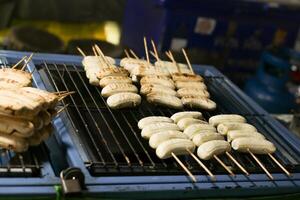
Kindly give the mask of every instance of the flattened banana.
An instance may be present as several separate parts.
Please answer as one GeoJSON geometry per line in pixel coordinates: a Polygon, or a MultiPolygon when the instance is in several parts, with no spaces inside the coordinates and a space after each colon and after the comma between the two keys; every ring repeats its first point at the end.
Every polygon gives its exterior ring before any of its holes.
{"type": "Polygon", "coordinates": [[[155,149],[163,142],[168,140],[176,138],[183,139],[188,139],[188,137],[180,131],[168,130],[166,131],[159,132],[154,134],[150,137],[149,142],[150,147],[154,148],[155,149]]]}
{"type": "Polygon", "coordinates": [[[207,88],[207,86],[202,82],[187,82],[181,81],[177,81],[176,80],[175,85],[177,89],[186,88],[194,88],[206,90],[207,88]]]}
{"type": "Polygon", "coordinates": [[[204,118],[202,117],[202,113],[197,111],[185,111],[181,112],[178,112],[172,115],[171,118],[175,123],[178,123],[178,121],[184,118],[189,118],[200,119],[204,118]]]}
{"type": "Polygon", "coordinates": [[[196,134],[193,138],[193,140],[192,140],[196,146],[199,146],[206,142],[214,140],[224,140],[224,137],[221,135],[217,133],[209,132],[201,134],[196,134]]]}
{"type": "Polygon", "coordinates": [[[198,147],[197,154],[198,155],[200,159],[207,160],[211,159],[214,155],[218,155],[222,154],[231,150],[230,144],[226,141],[222,140],[213,140],[204,143],[198,147]]]}
{"type": "Polygon", "coordinates": [[[141,86],[140,92],[142,95],[146,95],[150,93],[161,93],[174,96],[177,94],[175,90],[165,86],[156,84],[145,84],[141,86]]]}
{"type": "Polygon", "coordinates": [[[118,93],[111,96],[107,99],[107,103],[109,107],[113,109],[117,109],[126,108],[135,107],[141,104],[141,99],[140,95],[133,93],[125,92],[121,92],[123,93],[118,93]]]}
{"type": "Polygon", "coordinates": [[[191,151],[192,153],[195,149],[195,146],[192,141],[191,141],[187,139],[179,139],[175,138],[177,139],[171,139],[164,142],[159,145],[156,150],[156,155],[161,159],[166,159],[172,157],[171,153],[173,152],[176,155],[182,155],[189,154],[187,150],[187,149],[191,151]]]}
{"type": "Polygon", "coordinates": [[[198,108],[208,110],[212,110],[216,109],[216,105],[217,106],[215,102],[205,97],[193,96],[185,96],[181,98],[183,105],[192,108],[198,108]]]}
{"type": "Polygon", "coordinates": [[[190,82],[202,82],[204,81],[202,76],[196,74],[182,73],[173,73],[172,75],[172,79],[175,81],[190,82]]]}
{"type": "Polygon", "coordinates": [[[132,82],[132,81],[129,77],[123,76],[107,76],[103,78],[102,78],[99,83],[102,88],[112,83],[124,83],[131,84],[132,82]]]}
{"type": "Polygon", "coordinates": [[[160,122],[164,122],[173,123],[173,120],[168,117],[162,116],[150,116],[148,117],[142,118],[140,121],[139,119],[138,126],[141,130],[142,129],[146,126],[154,123],[160,122]]]}
{"type": "Polygon", "coordinates": [[[218,132],[222,134],[223,135],[227,135],[227,132],[231,130],[237,130],[248,131],[255,132],[258,130],[255,127],[250,124],[244,123],[227,122],[223,123],[222,123],[217,126],[217,128],[218,132]]]}
{"type": "Polygon", "coordinates": [[[179,131],[179,127],[175,124],[174,123],[162,122],[157,122],[159,123],[151,124],[150,124],[144,127],[141,132],[141,136],[144,138],[149,139],[153,134],[164,131],[171,130],[175,130],[179,131]]]}
{"type": "Polygon", "coordinates": [[[235,139],[245,137],[253,137],[262,139],[266,139],[265,138],[261,133],[254,131],[256,132],[251,131],[237,130],[231,130],[227,132],[227,141],[230,142],[234,140],[235,139]]]}
{"type": "Polygon", "coordinates": [[[152,92],[147,95],[147,101],[150,103],[175,109],[183,109],[183,105],[180,99],[175,96],[165,94],[161,93],[156,93],[152,92]]]}
{"type": "Polygon", "coordinates": [[[143,76],[145,77],[141,78],[140,83],[141,85],[150,84],[156,84],[171,88],[171,89],[175,89],[175,86],[173,80],[167,77],[152,75],[148,76],[143,76]]]}
{"type": "Polygon", "coordinates": [[[198,131],[202,131],[206,130],[212,132],[216,132],[216,128],[209,124],[193,124],[189,126],[184,130],[184,134],[186,134],[191,140],[194,135],[195,134],[200,132],[198,131]]]}
{"type": "Polygon", "coordinates": [[[240,152],[244,152],[248,153],[248,148],[252,153],[257,154],[262,154],[273,153],[277,150],[276,149],[275,145],[271,142],[260,138],[252,137],[243,137],[235,139],[234,139],[231,144],[232,148],[240,152]]]}
{"type": "Polygon", "coordinates": [[[191,96],[196,96],[209,98],[210,96],[210,95],[207,90],[194,88],[182,88],[178,90],[177,91],[177,95],[178,97],[191,96]]]}
{"type": "Polygon", "coordinates": [[[184,119],[180,119],[177,124],[181,130],[185,130],[189,125],[196,124],[207,124],[209,123],[203,120],[192,118],[182,118],[184,119]]]}
{"type": "Polygon", "coordinates": [[[24,152],[28,150],[29,145],[26,139],[15,136],[5,134],[1,133],[0,134],[0,147],[6,149],[10,150],[14,150],[16,152],[24,152]]]}
{"type": "Polygon", "coordinates": [[[123,76],[127,77],[129,76],[129,72],[125,69],[120,67],[111,66],[113,67],[106,68],[102,68],[100,69],[98,74],[97,75],[97,76],[100,80],[105,77],[108,76],[123,76]]]}
{"type": "Polygon", "coordinates": [[[246,121],[246,120],[243,116],[235,114],[219,114],[221,115],[216,115],[209,118],[209,124],[214,125],[212,126],[217,126],[222,123],[231,122],[245,123],[246,121]]]}
{"type": "Polygon", "coordinates": [[[112,83],[106,86],[102,89],[101,94],[104,97],[108,97],[114,94],[125,92],[137,93],[138,91],[137,87],[135,85],[126,83],[112,83]]]}

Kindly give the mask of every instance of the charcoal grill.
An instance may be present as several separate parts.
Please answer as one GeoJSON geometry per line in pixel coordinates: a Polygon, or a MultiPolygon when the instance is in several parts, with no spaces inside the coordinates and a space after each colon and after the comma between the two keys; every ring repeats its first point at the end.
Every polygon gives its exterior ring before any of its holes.
{"type": "MultiPolygon", "coordinates": [[[[234,164],[224,156],[219,156],[226,164],[233,167],[236,177],[231,177],[223,168],[213,161],[204,162],[216,176],[217,181],[213,182],[201,167],[189,156],[179,157],[198,179],[198,183],[192,183],[185,173],[172,159],[162,160],[158,159],[146,141],[140,137],[140,131],[137,126],[137,121],[143,117],[151,115],[162,115],[169,116],[178,111],[151,105],[144,100],[138,108],[132,109],[112,110],[108,108],[104,98],[100,96],[101,89],[89,85],[81,65],[81,57],[77,56],[46,54],[35,54],[33,61],[29,63],[28,70],[34,70],[34,81],[37,87],[53,91],[76,91],[76,93],[63,101],[61,106],[68,105],[67,109],[57,118],[56,129],[56,138],[64,147],[70,165],[81,168],[86,178],[86,187],[85,194],[90,196],[121,197],[125,194],[129,198],[180,198],[203,197],[225,197],[268,195],[283,194],[297,192],[300,186],[300,160],[299,139],[288,131],[242,92],[229,80],[213,67],[207,66],[194,66],[195,71],[204,76],[213,100],[217,101],[218,109],[212,112],[202,111],[206,119],[213,115],[223,113],[234,113],[242,115],[271,141],[275,144],[278,149],[274,155],[286,168],[293,173],[293,177],[287,177],[281,170],[268,156],[258,156],[274,177],[274,181],[269,179],[249,155],[234,152],[233,156],[251,173],[250,177],[243,175],[234,164]]],[[[1,53],[7,60],[21,58],[24,53],[6,51],[1,53]]]]}

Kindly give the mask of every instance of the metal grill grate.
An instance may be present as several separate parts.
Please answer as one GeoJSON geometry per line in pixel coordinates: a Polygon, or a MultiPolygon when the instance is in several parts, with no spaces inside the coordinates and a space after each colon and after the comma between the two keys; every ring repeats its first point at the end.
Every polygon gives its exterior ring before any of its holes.
{"type": "MultiPolygon", "coordinates": [[[[74,138],[78,138],[79,145],[83,150],[86,159],[84,161],[91,174],[95,176],[116,174],[123,175],[134,175],[169,174],[185,174],[173,159],[161,160],[156,157],[154,150],[149,147],[148,142],[140,137],[140,131],[137,126],[138,120],[149,115],[162,115],[169,116],[178,111],[154,106],[149,104],[144,100],[138,108],[118,110],[112,110],[107,106],[104,98],[100,95],[101,91],[99,88],[89,85],[84,73],[81,68],[74,65],[57,64],[44,62],[42,65],[36,66],[49,91],[53,90],[58,91],[76,91],[76,93],[63,101],[63,104],[69,104],[66,114],[76,132],[72,132],[74,138]]],[[[278,150],[275,155],[291,171],[296,170],[300,162],[299,157],[294,155],[294,151],[283,143],[284,139],[276,137],[276,130],[274,130],[266,123],[263,115],[259,115],[253,114],[249,108],[243,103],[232,97],[231,92],[226,87],[226,82],[223,77],[205,77],[206,82],[213,99],[217,102],[218,110],[211,112],[202,111],[206,119],[213,115],[221,113],[235,113],[244,115],[251,124],[255,125],[258,129],[262,133],[277,146],[278,150]]],[[[236,159],[246,167],[249,172],[259,173],[261,170],[248,154],[232,153],[236,159]]],[[[193,173],[198,174],[204,174],[204,171],[194,161],[190,156],[182,157],[184,162],[193,173]]],[[[260,159],[271,172],[281,172],[279,168],[266,156],[259,156],[260,159]]],[[[216,174],[226,174],[222,167],[217,164],[213,161],[205,161],[206,165],[216,174]]],[[[224,156],[219,156],[227,165],[232,166],[234,171],[239,173],[238,168],[229,160],[224,156]]]]}

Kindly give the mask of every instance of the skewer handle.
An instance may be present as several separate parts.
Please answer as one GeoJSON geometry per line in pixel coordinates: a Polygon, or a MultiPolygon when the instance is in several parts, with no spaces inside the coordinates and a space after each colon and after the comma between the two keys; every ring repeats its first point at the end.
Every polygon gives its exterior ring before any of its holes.
{"type": "Polygon", "coordinates": [[[220,165],[232,176],[236,176],[235,175],[229,167],[225,165],[225,163],[220,159],[219,158],[217,155],[215,155],[213,156],[220,165]]]}
{"type": "Polygon", "coordinates": [[[20,69],[23,71],[27,65],[31,60],[33,56],[33,53],[31,53],[31,54],[25,62],[22,68],[20,69]]]}
{"type": "Polygon", "coordinates": [[[149,55],[147,43],[146,37],[144,35],[144,45],[146,57],[148,64],[150,64],[149,55]]]}
{"type": "MultiPolygon", "coordinates": [[[[155,57],[158,62],[160,60],[159,57],[156,46],[153,40],[151,38],[151,43],[155,54],[154,58],[155,57]]],[[[150,51],[150,53],[151,53],[151,52],[150,51]]]]}
{"type": "Polygon", "coordinates": [[[139,58],[134,52],[132,49],[129,49],[130,53],[134,56],[135,59],[139,59],[139,58]]]}
{"type": "Polygon", "coordinates": [[[182,51],[187,62],[188,66],[193,74],[195,74],[189,59],[185,50],[182,48],[182,51]]]}
{"type": "Polygon", "coordinates": [[[278,161],[272,154],[268,153],[268,156],[282,169],[288,176],[292,176],[292,174],[278,161]]]}
{"type": "Polygon", "coordinates": [[[80,54],[84,57],[86,57],[86,55],[82,50],[81,48],[77,47],[76,47],[80,54]]]}
{"type": "Polygon", "coordinates": [[[232,156],[229,152],[226,152],[226,154],[229,158],[230,159],[238,166],[240,170],[244,172],[248,177],[249,175],[249,174],[247,170],[232,156]]]}
{"type": "Polygon", "coordinates": [[[28,57],[26,56],[25,56],[20,60],[15,64],[15,65],[10,68],[14,69],[15,68],[28,57]]]}
{"type": "Polygon", "coordinates": [[[131,58],[127,50],[125,49],[124,48],[124,52],[127,58],[131,58]]]}
{"type": "Polygon", "coordinates": [[[193,182],[197,182],[197,179],[196,178],[190,171],[180,160],[172,151],[171,154],[172,156],[176,161],[184,170],[189,176],[192,180],[193,182]]]}
{"type": "Polygon", "coordinates": [[[253,158],[264,171],[271,180],[275,179],[274,178],[270,173],[260,161],[250,150],[250,149],[247,150],[253,158]]]}

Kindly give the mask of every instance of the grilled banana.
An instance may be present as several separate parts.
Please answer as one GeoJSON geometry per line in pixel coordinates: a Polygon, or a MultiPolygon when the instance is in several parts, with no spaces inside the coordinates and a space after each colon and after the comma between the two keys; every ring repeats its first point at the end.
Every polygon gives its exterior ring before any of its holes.
{"type": "Polygon", "coordinates": [[[111,66],[113,67],[105,68],[101,68],[98,74],[97,75],[97,76],[100,80],[105,77],[108,76],[125,76],[125,77],[129,76],[129,72],[125,69],[120,67],[111,66]]]}
{"type": "Polygon", "coordinates": [[[160,132],[154,134],[150,137],[149,142],[150,147],[154,148],[155,149],[163,142],[168,140],[176,138],[183,139],[188,139],[188,137],[186,135],[179,131],[172,130],[169,130],[160,132]]]}
{"type": "Polygon", "coordinates": [[[140,77],[151,75],[153,75],[166,76],[170,76],[170,74],[167,69],[155,67],[152,65],[146,64],[148,65],[140,65],[132,69],[131,74],[132,77],[134,75],[140,77]]]}
{"type": "Polygon", "coordinates": [[[202,119],[202,113],[197,111],[185,111],[181,112],[178,112],[172,115],[171,118],[175,123],[176,123],[180,122],[178,121],[184,118],[191,118],[198,119],[202,119]]]}
{"type": "Polygon", "coordinates": [[[99,83],[102,88],[112,83],[122,83],[131,84],[132,82],[132,81],[129,77],[123,76],[105,76],[107,77],[102,78],[99,83]]]}
{"type": "Polygon", "coordinates": [[[221,135],[217,133],[209,132],[201,134],[196,134],[193,138],[193,140],[192,140],[196,146],[199,146],[206,142],[214,140],[224,140],[224,137],[221,135]]]}
{"type": "Polygon", "coordinates": [[[125,92],[137,93],[138,91],[137,87],[135,85],[126,83],[112,83],[106,86],[102,89],[101,94],[104,97],[108,97],[114,94],[125,92]]]}
{"type": "Polygon", "coordinates": [[[181,98],[183,105],[192,108],[198,108],[208,110],[212,110],[216,109],[216,105],[217,106],[215,102],[205,97],[197,96],[185,96],[181,98]]]}
{"type": "Polygon", "coordinates": [[[244,123],[227,122],[223,123],[222,123],[217,126],[217,128],[218,132],[222,134],[223,135],[227,135],[227,132],[231,130],[237,130],[248,131],[255,132],[258,130],[255,127],[250,124],[244,123]]]}
{"type": "Polygon", "coordinates": [[[193,124],[189,126],[184,130],[184,134],[186,134],[191,140],[193,136],[200,131],[202,131],[206,130],[212,132],[216,132],[216,128],[208,124],[193,124]]]}
{"type": "Polygon", "coordinates": [[[154,84],[145,84],[141,86],[140,92],[142,95],[146,95],[152,92],[157,93],[161,93],[174,96],[176,95],[176,91],[170,88],[171,87],[162,86],[164,85],[154,84]]]}
{"type": "Polygon", "coordinates": [[[206,85],[202,82],[189,82],[181,81],[177,81],[176,80],[175,85],[177,89],[186,88],[195,88],[205,90],[207,89],[206,85]]]}
{"type": "Polygon", "coordinates": [[[175,86],[173,80],[165,76],[149,75],[147,76],[143,76],[145,77],[141,78],[140,83],[141,85],[150,84],[155,84],[160,85],[173,89],[175,89],[175,86]]]}
{"type": "Polygon", "coordinates": [[[192,118],[182,118],[184,119],[180,119],[177,124],[181,130],[184,130],[189,126],[193,124],[207,124],[209,123],[203,120],[192,118]]]}
{"type": "Polygon", "coordinates": [[[110,108],[115,109],[128,108],[132,107],[136,107],[136,106],[140,105],[141,101],[141,99],[140,95],[134,93],[126,92],[120,92],[122,93],[118,93],[111,96],[107,99],[107,103],[110,108]]]}
{"type": "Polygon", "coordinates": [[[234,140],[235,139],[245,137],[253,137],[262,139],[266,139],[265,138],[261,133],[254,131],[237,130],[231,130],[227,132],[227,141],[230,142],[234,140]]]}
{"type": "Polygon", "coordinates": [[[207,90],[194,88],[182,88],[178,90],[177,91],[177,95],[178,97],[191,96],[196,96],[209,98],[210,95],[207,90]]]}
{"type": "Polygon", "coordinates": [[[175,109],[183,109],[183,105],[180,99],[175,96],[165,94],[161,93],[156,93],[152,92],[147,95],[147,101],[150,103],[175,109]]]}
{"type": "Polygon", "coordinates": [[[176,155],[182,155],[189,154],[187,150],[187,149],[192,152],[195,150],[195,146],[192,141],[191,141],[187,139],[182,139],[174,138],[176,139],[171,139],[161,143],[157,148],[156,151],[156,155],[161,159],[166,159],[172,157],[171,153],[173,153],[176,155]]]}
{"type": "Polygon", "coordinates": [[[252,153],[257,154],[261,154],[274,153],[276,150],[276,148],[274,144],[269,141],[254,137],[243,137],[235,139],[231,142],[231,144],[232,148],[240,152],[248,152],[248,148],[252,153]]]}
{"type": "Polygon", "coordinates": [[[179,131],[179,127],[175,124],[174,123],[162,122],[157,122],[159,123],[150,124],[144,127],[141,132],[141,136],[144,138],[149,139],[153,134],[164,131],[170,130],[174,130],[179,131]]]}
{"type": "Polygon", "coordinates": [[[160,122],[164,122],[173,123],[173,120],[168,117],[162,116],[150,116],[148,117],[142,118],[140,121],[139,119],[138,126],[141,130],[142,129],[146,126],[152,124],[160,122]]]}
{"type": "Polygon", "coordinates": [[[243,116],[234,114],[219,114],[221,115],[216,115],[209,118],[209,124],[214,125],[212,126],[217,126],[222,123],[231,122],[245,123],[246,121],[246,120],[243,116]]]}
{"type": "Polygon", "coordinates": [[[0,131],[1,133],[10,134],[17,132],[24,137],[28,137],[32,135],[34,130],[34,126],[30,121],[22,119],[17,119],[12,117],[4,116],[0,115],[0,131]]]}
{"type": "Polygon", "coordinates": [[[0,147],[6,149],[10,150],[14,150],[16,152],[24,152],[28,150],[29,145],[26,139],[15,136],[5,134],[1,133],[0,134],[0,147]]]}
{"type": "Polygon", "coordinates": [[[227,141],[221,140],[211,140],[213,141],[209,141],[202,144],[198,147],[197,154],[198,155],[200,159],[207,160],[211,159],[214,155],[218,155],[222,154],[231,150],[231,146],[230,145],[227,141]]]}
{"type": "Polygon", "coordinates": [[[190,82],[203,82],[203,77],[199,75],[194,74],[182,73],[173,73],[172,75],[172,79],[175,81],[190,82]]]}

